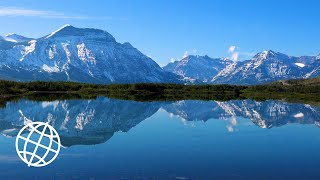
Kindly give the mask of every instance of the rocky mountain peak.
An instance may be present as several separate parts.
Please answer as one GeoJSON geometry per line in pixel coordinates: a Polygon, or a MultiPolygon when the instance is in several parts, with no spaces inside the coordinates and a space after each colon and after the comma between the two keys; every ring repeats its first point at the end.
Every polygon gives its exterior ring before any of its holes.
{"type": "Polygon", "coordinates": [[[80,37],[85,38],[102,39],[107,41],[111,41],[115,42],[116,41],[114,37],[110,34],[107,32],[103,30],[91,28],[78,28],[68,24],[67,24],[54,31],[48,35],[43,38],[46,39],[62,38],[69,37],[80,37]]]}
{"type": "Polygon", "coordinates": [[[177,83],[181,82],[178,76],[172,73],[164,71],[158,64],[135,48],[129,43],[118,43],[112,35],[103,30],[88,28],[78,28],[70,25],[66,25],[44,37],[16,45],[16,43],[3,40],[0,39],[0,78],[21,81],[45,80],[46,81],[69,81],[106,84],[111,83],[157,83],[164,82],[177,83]]]}
{"type": "Polygon", "coordinates": [[[277,56],[279,54],[281,54],[276,52],[275,52],[271,50],[267,50],[263,51],[257,54],[252,58],[258,60],[264,59],[273,58],[277,56]]]}

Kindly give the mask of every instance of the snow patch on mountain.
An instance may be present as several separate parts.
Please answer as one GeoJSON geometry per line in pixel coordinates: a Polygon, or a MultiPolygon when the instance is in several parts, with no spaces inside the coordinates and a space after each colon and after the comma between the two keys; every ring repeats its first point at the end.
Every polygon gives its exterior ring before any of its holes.
{"type": "Polygon", "coordinates": [[[47,39],[53,36],[58,32],[67,27],[71,27],[71,25],[69,24],[67,24],[58,29],[52,32],[52,33],[45,37],[45,39],[47,39]]]}
{"type": "Polygon", "coordinates": [[[52,60],[55,56],[55,55],[57,52],[56,45],[53,45],[53,47],[50,47],[49,52],[49,59],[52,60]]]}
{"type": "Polygon", "coordinates": [[[234,61],[234,62],[228,65],[223,69],[215,76],[213,78],[211,81],[214,81],[222,77],[226,77],[231,74],[235,72],[235,68],[237,67],[238,63],[238,61],[234,61]]]}
{"type": "Polygon", "coordinates": [[[28,38],[17,34],[11,33],[8,34],[4,36],[1,37],[6,41],[17,43],[20,42],[24,42],[32,40],[32,38],[28,38]]]}
{"type": "Polygon", "coordinates": [[[93,53],[92,52],[92,51],[87,48],[86,48],[84,43],[81,43],[77,45],[78,51],[78,55],[79,59],[80,59],[85,62],[90,62],[92,64],[96,64],[96,59],[93,53]]]}
{"type": "Polygon", "coordinates": [[[294,64],[302,68],[306,66],[305,64],[301,63],[296,63],[294,64]]]}
{"type": "Polygon", "coordinates": [[[23,61],[26,56],[34,51],[36,46],[37,41],[36,40],[32,40],[29,42],[29,46],[25,46],[25,50],[23,54],[23,57],[19,60],[22,61],[23,61]]]}
{"type": "Polygon", "coordinates": [[[294,117],[296,118],[300,118],[304,117],[304,114],[300,112],[300,113],[295,114],[294,117]]]}
{"type": "Polygon", "coordinates": [[[76,118],[76,123],[75,128],[81,130],[83,130],[86,125],[92,121],[95,115],[95,109],[87,109],[87,110],[80,113],[78,115],[76,118]]]}
{"type": "Polygon", "coordinates": [[[304,75],[303,78],[310,78],[316,71],[317,70],[312,70],[312,71],[304,75]]]}
{"type": "Polygon", "coordinates": [[[49,73],[56,72],[54,73],[60,72],[59,67],[56,65],[52,67],[47,66],[49,65],[44,64],[42,67],[43,70],[49,73]]]}
{"type": "Polygon", "coordinates": [[[5,37],[2,38],[7,41],[16,43],[18,41],[16,40],[11,38],[5,37]]]}

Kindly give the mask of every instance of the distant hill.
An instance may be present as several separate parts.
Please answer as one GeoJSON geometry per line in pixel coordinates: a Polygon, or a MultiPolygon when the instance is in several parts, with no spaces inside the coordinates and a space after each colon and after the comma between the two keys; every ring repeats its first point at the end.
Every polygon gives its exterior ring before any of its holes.
{"type": "Polygon", "coordinates": [[[320,86],[320,76],[317,77],[309,79],[299,79],[287,80],[283,80],[272,83],[270,84],[275,85],[283,85],[292,86],[296,85],[313,86],[320,86]]]}

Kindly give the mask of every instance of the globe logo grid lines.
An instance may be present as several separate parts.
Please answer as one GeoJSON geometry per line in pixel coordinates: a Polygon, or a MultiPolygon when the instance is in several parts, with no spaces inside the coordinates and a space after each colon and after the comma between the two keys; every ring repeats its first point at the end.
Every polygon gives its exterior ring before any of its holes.
{"type": "Polygon", "coordinates": [[[54,161],[58,155],[60,151],[60,138],[56,130],[52,126],[47,123],[41,122],[34,122],[28,124],[21,129],[17,136],[16,141],[16,149],[17,153],[23,162],[24,162],[29,166],[38,167],[42,167],[47,165],[54,161]],[[49,154],[52,155],[53,156],[49,156],[49,154]]]}

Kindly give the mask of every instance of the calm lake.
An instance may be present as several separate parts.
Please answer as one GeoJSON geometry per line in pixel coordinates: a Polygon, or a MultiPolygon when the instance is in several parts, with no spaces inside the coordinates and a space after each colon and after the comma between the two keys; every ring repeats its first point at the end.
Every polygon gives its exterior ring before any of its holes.
{"type": "Polygon", "coordinates": [[[310,179],[320,179],[319,167],[320,159],[320,107],[303,104],[269,100],[261,102],[250,100],[212,101],[201,101],[191,100],[171,102],[141,102],[111,99],[102,97],[92,100],[74,100],[34,101],[23,99],[16,101],[7,102],[5,107],[0,109],[0,170],[0,179],[91,179],[161,179],[177,180],[194,179],[310,179]],[[58,132],[61,138],[62,148],[58,157],[54,162],[44,168],[37,168],[29,167],[19,159],[15,149],[15,138],[21,128],[30,121],[38,121],[49,122],[58,132]]]}

